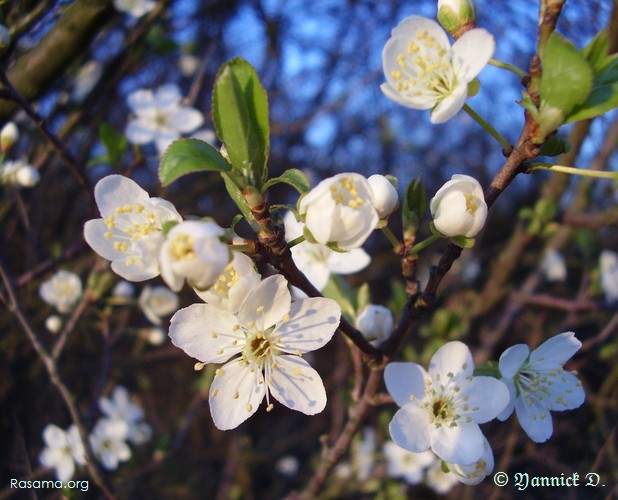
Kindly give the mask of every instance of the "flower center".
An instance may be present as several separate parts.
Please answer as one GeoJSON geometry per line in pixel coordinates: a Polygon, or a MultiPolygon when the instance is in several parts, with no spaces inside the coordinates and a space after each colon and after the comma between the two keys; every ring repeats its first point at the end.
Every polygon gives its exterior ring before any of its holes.
{"type": "Polygon", "coordinates": [[[131,205],[127,204],[116,208],[113,214],[109,215],[102,220],[108,229],[104,236],[108,240],[114,239],[113,245],[115,250],[119,252],[127,252],[131,249],[131,245],[140,238],[160,230],[160,225],[156,219],[155,215],[152,211],[148,210],[141,204],[135,204],[131,205]]]}
{"type": "Polygon", "coordinates": [[[481,205],[481,203],[479,199],[475,196],[474,195],[469,193],[465,193],[464,195],[466,202],[466,211],[472,215],[473,216],[481,205]]]}
{"type": "Polygon", "coordinates": [[[435,100],[442,99],[451,93],[458,83],[451,59],[451,51],[439,44],[434,36],[424,30],[416,33],[413,38],[409,40],[405,53],[399,53],[396,58],[400,69],[391,71],[391,77],[396,82],[395,87],[397,91],[415,97],[424,97],[435,100]]]}
{"type": "Polygon", "coordinates": [[[254,357],[258,359],[263,357],[267,355],[270,351],[271,347],[270,341],[262,336],[262,334],[257,334],[255,338],[251,340],[249,344],[251,350],[254,357]]]}
{"type": "Polygon", "coordinates": [[[155,113],[154,120],[155,124],[160,128],[166,127],[168,122],[168,118],[166,113],[163,113],[158,111],[155,113]]]}
{"type": "Polygon", "coordinates": [[[229,290],[233,287],[235,283],[239,281],[240,277],[238,273],[230,262],[226,267],[223,273],[219,277],[216,283],[214,284],[213,289],[217,294],[224,298],[228,298],[229,294],[229,290]]]}
{"type": "Polygon", "coordinates": [[[171,257],[176,260],[186,260],[195,259],[196,255],[194,249],[194,238],[190,235],[181,233],[174,236],[168,248],[168,252],[171,257]]]}
{"type": "Polygon", "coordinates": [[[364,201],[359,195],[357,187],[353,179],[349,177],[342,177],[336,182],[330,185],[329,189],[332,197],[336,204],[346,205],[352,208],[357,208],[363,205],[364,201]]]}

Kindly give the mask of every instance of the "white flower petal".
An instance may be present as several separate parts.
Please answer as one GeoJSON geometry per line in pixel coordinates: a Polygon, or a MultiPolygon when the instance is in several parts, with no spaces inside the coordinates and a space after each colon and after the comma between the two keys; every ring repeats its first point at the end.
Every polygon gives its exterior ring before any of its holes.
{"type": "Polygon", "coordinates": [[[467,83],[473,80],[487,64],[494,54],[495,48],[495,39],[492,34],[482,28],[477,28],[468,31],[461,36],[453,45],[454,61],[458,77],[467,83]]]}
{"type": "Polygon", "coordinates": [[[139,203],[143,204],[148,202],[150,198],[148,193],[143,189],[134,181],[121,175],[109,175],[100,180],[95,187],[95,200],[101,213],[104,217],[114,214],[117,207],[128,203],[135,204],[139,203]]]}
{"type": "Polygon", "coordinates": [[[278,355],[275,360],[277,367],[272,369],[270,373],[272,380],[268,382],[269,389],[274,398],[282,404],[291,409],[310,415],[314,415],[324,410],[327,399],[325,390],[320,376],[305,360],[298,356],[288,355],[278,355]]]}
{"type": "Polygon", "coordinates": [[[327,259],[327,266],[330,271],[335,274],[350,274],[355,273],[365,268],[369,265],[371,258],[367,252],[361,248],[356,248],[344,253],[336,252],[332,251],[327,259]]]}
{"type": "Polygon", "coordinates": [[[463,83],[453,89],[450,94],[440,101],[438,105],[430,112],[430,118],[432,123],[437,124],[446,122],[461,110],[467,97],[467,84],[463,83]]]}
{"type": "Polygon", "coordinates": [[[409,403],[399,409],[393,418],[389,426],[390,435],[394,442],[403,448],[410,451],[418,453],[423,452],[429,449],[431,444],[431,434],[433,426],[429,420],[427,411],[418,407],[417,405],[409,403]]]}
{"type": "Polygon", "coordinates": [[[563,372],[562,374],[552,379],[553,385],[551,386],[552,396],[544,399],[545,403],[549,406],[552,411],[563,411],[573,409],[582,405],[585,400],[585,392],[578,378],[572,372],[563,372]]]}
{"type": "Polygon", "coordinates": [[[127,98],[127,103],[133,112],[137,113],[143,109],[147,109],[152,107],[154,102],[154,96],[152,91],[148,89],[140,89],[130,94],[127,98]]]}
{"type": "Polygon", "coordinates": [[[230,362],[219,369],[211,385],[209,396],[210,410],[215,426],[221,430],[227,430],[235,428],[256,412],[266,393],[266,384],[261,370],[255,368],[252,373],[244,360],[238,359],[230,362]]]}
{"type": "Polygon", "coordinates": [[[574,332],[565,332],[550,338],[534,350],[530,356],[530,365],[535,367],[542,366],[556,368],[560,366],[574,355],[580,348],[582,344],[575,336],[574,332]]]}
{"type": "Polygon", "coordinates": [[[331,339],[339,324],[341,313],[341,308],[334,300],[323,298],[309,298],[293,302],[288,313],[289,319],[279,324],[270,336],[277,339],[277,348],[290,353],[303,353],[315,350],[323,346],[331,339]]]}
{"type": "Polygon", "coordinates": [[[405,97],[400,93],[395,90],[389,82],[380,85],[380,89],[386,97],[403,106],[413,109],[421,110],[430,109],[435,106],[435,99],[429,99],[423,95],[417,96],[412,95],[410,96],[406,95],[405,97]]]}
{"type": "Polygon", "coordinates": [[[241,306],[238,315],[239,321],[245,326],[251,323],[255,323],[259,329],[266,330],[280,321],[290,311],[291,297],[287,287],[287,281],[280,275],[265,278],[247,297],[241,306]]]}
{"type": "Polygon", "coordinates": [[[125,131],[125,135],[128,141],[132,144],[142,145],[147,144],[153,141],[157,135],[157,129],[154,122],[148,121],[141,119],[133,119],[127,125],[125,131]]]}
{"type": "Polygon", "coordinates": [[[517,396],[517,391],[514,383],[512,379],[508,378],[501,379],[506,386],[509,391],[509,401],[505,408],[498,414],[496,418],[501,421],[505,421],[513,412],[515,408],[515,404],[517,396]]]}
{"type": "Polygon", "coordinates": [[[513,346],[512,346],[503,352],[499,360],[499,370],[502,376],[509,379],[513,379],[526,360],[530,352],[528,346],[524,344],[518,344],[513,346]]]}
{"type": "Polygon", "coordinates": [[[169,127],[181,133],[187,133],[191,132],[199,127],[203,124],[204,118],[202,113],[195,109],[190,107],[182,106],[169,114],[167,123],[169,127]]]}
{"type": "Polygon", "coordinates": [[[462,411],[462,415],[470,416],[474,422],[478,424],[487,422],[493,419],[505,409],[509,402],[510,396],[507,386],[501,381],[495,378],[487,376],[475,376],[461,391],[461,398],[467,398],[466,404],[468,405],[471,411],[468,412],[462,411]],[[473,409],[478,407],[478,411],[473,409]]]}
{"type": "Polygon", "coordinates": [[[447,462],[455,464],[466,465],[476,461],[482,456],[484,437],[477,424],[461,422],[459,425],[455,426],[442,425],[431,433],[431,448],[441,459],[447,462]]]}
{"type": "Polygon", "coordinates": [[[540,402],[535,399],[531,399],[527,400],[520,396],[516,401],[515,408],[518,419],[521,426],[527,434],[534,442],[541,443],[547,441],[551,436],[553,429],[552,417],[547,408],[540,402]]]}
{"type": "Polygon", "coordinates": [[[428,372],[430,377],[435,381],[437,376],[444,381],[448,380],[448,373],[456,373],[462,377],[472,375],[474,366],[471,353],[468,347],[463,343],[459,341],[454,341],[444,344],[434,355],[430,363],[428,372]]]}
{"type": "Polygon", "coordinates": [[[406,362],[394,362],[388,364],[385,369],[384,376],[386,387],[388,391],[398,405],[402,407],[410,402],[412,398],[421,399],[424,397],[425,383],[430,378],[424,368],[417,364],[406,362]]]}
{"type": "Polygon", "coordinates": [[[154,106],[162,112],[169,112],[175,109],[182,97],[178,85],[171,83],[158,87],[154,93],[154,106]]]}
{"type": "Polygon", "coordinates": [[[146,268],[138,262],[127,263],[125,260],[114,260],[111,265],[112,270],[121,277],[129,281],[140,282],[154,278],[159,275],[159,270],[155,268],[146,268]]]}
{"type": "Polygon", "coordinates": [[[396,37],[415,38],[417,33],[425,32],[429,35],[434,37],[435,43],[447,49],[451,48],[448,36],[443,28],[434,20],[424,17],[415,15],[411,15],[400,22],[392,31],[391,36],[396,37]]]}
{"type": "Polygon", "coordinates": [[[228,312],[207,304],[194,304],[175,313],[170,322],[169,335],[174,345],[180,348],[193,357],[205,363],[220,363],[225,361],[242,350],[245,342],[245,336],[241,329],[234,329],[238,323],[236,317],[228,312]],[[236,346],[232,343],[236,341],[236,346]]]}

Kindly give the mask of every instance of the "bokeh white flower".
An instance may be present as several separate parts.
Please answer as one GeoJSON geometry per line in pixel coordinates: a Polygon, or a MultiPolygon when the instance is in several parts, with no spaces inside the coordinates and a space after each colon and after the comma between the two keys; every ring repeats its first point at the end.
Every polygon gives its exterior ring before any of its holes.
{"type": "Polygon", "coordinates": [[[0,182],[4,184],[13,185],[17,187],[32,188],[40,181],[40,174],[38,170],[23,160],[9,161],[4,162],[0,167],[0,182]]]}
{"type": "Polygon", "coordinates": [[[122,12],[132,17],[137,18],[141,17],[150,12],[156,7],[157,3],[155,0],[114,0],[114,7],[120,12],[122,12]]]}
{"type": "MultiPolygon", "coordinates": [[[[371,258],[363,248],[356,248],[344,253],[335,251],[323,244],[304,241],[293,246],[291,250],[293,259],[297,266],[305,275],[318,291],[322,291],[326,286],[331,274],[340,274],[344,275],[356,273],[369,265],[371,258]]],[[[290,241],[303,234],[304,223],[298,222],[292,212],[287,212],[284,219],[286,239],[290,241]]]]}
{"type": "Polygon", "coordinates": [[[128,96],[127,101],[128,105],[135,116],[129,122],[125,131],[128,141],[133,144],[142,145],[155,142],[159,154],[163,154],[168,146],[182,135],[192,132],[201,126],[204,119],[202,113],[194,108],[182,105],[181,101],[182,97],[178,86],[174,84],[166,84],[153,91],[149,89],[139,89],[128,96]]]}
{"type": "Polygon", "coordinates": [[[164,241],[163,227],[166,223],[179,222],[183,220],[172,204],[160,198],[150,198],[147,192],[131,179],[118,175],[110,175],[100,180],[95,187],[95,200],[103,218],[86,221],[84,228],[84,234],[86,241],[96,253],[112,262],[112,271],[129,281],[143,281],[160,275],[159,254],[164,241]]]}
{"type": "Polygon", "coordinates": [[[135,289],[132,284],[125,280],[119,280],[114,286],[111,293],[113,297],[120,298],[128,298],[132,297],[135,293],[135,289]]]}
{"type": "Polygon", "coordinates": [[[321,412],[326,405],[326,393],[320,376],[301,356],[306,353],[324,346],[332,337],[339,323],[341,310],[337,302],[324,298],[313,298],[292,302],[286,280],[280,276],[272,276],[262,281],[245,299],[236,315],[211,304],[194,304],[177,312],[171,320],[169,335],[175,345],[203,363],[227,363],[217,370],[209,392],[210,411],[215,425],[222,430],[235,428],[255,413],[266,396],[268,410],[272,409],[271,396],[286,407],[311,415],[321,412]]]}
{"type": "Polygon", "coordinates": [[[390,478],[403,478],[406,483],[413,485],[422,482],[425,471],[432,464],[438,460],[435,454],[429,450],[419,453],[415,453],[402,448],[393,441],[386,441],[383,446],[383,453],[387,462],[386,472],[390,478]]]}
{"type": "Polygon", "coordinates": [[[442,469],[442,461],[438,460],[433,463],[425,473],[424,482],[427,486],[437,493],[443,495],[449,492],[459,482],[458,477],[455,473],[450,470],[446,472],[442,469]]]}
{"type": "Polygon", "coordinates": [[[217,279],[217,281],[206,291],[195,290],[198,296],[207,303],[230,312],[234,313],[238,312],[242,303],[247,296],[255,287],[259,285],[261,278],[260,274],[256,271],[255,266],[251,258],[240,252],[233,252],[233,257],[231,261],[217,279]]]}
{"type": "Polygon", "coordinates": [[[600,273],[600,281],[607,303],[612,304],[618,302],[618,253],[608,250],[603,250],[600,255],[599,261],[600,273]]]}
{"type": "Polygon", "coordinates": [[[144,421],[144,412],[142,408],[133,401],[125,387],[118,385],[113,390],[110,398],[104,397],[99,398],[98,403],[100,409],[107,419],[123,421],[127,423],[126,439],[134,444],[139,445],[144,443],[149,440],[152,434],[152,430],[149,424],[144,421]]]}
{"type": "Polygon", "coordinates": [[[438,190],[430,202],[430,208],[435,228],[446,237],[453,237],[462,236],[469,238],[475,237],[485,224],[488,210],[481,185],[475,178],[466,175],[456,174],[438,190]]]}
{"type": "Polygon", "coordinates": [[[154,286],[146,285],[142,291],[138,300],[138,304],[140,308],[149,321],[155,325],[161,325],[163,317],[170,315],[178,309],[179,301],[178,295],[165,286],[154,286]]]}
{"type": "Polygon", "coordinates": [[[103,418],[97,421],[92,432],[88,436],[90,446],[95,456],[106,470],[115,470],[120,463],[128,461],[131,457],[132,453],[130,448],[126,441],[127,439],[129,426],[127,421],[103,418]]]}
{"type": "Polygon", "coordinates": [[[213,285],[217,279],[225,269],[231,257],[228,246],[219,239],[224,233],[223,229],[213,222],[186,221],[174,226],[169,232],[161,248],[160,255],[161,276],[170,288],[175,291],[179,291],[182,287],[186,278],[189,285],[200,289],[206,289],[213,285]]]}
{"type": "Polygon", "coordinates": [[[350,250],[362,246],[377,225],[379,217],[374,205],[373,192],[366,178],[358,173],[342,173],[321,181],[318,185],[302,197],[299,202],[298,210],[306,225],[306,229],[310,232],[315,241],[322,244],[333,243],[343,250],[350,250]]]}
{"type": "Polygon", "coordinates": [[[59,270],[47,280],[42,283],[39,289],[39,295],[46,303],[56,308],[59,313],[64,314],[70,313],[81,297],[83,292],[81,279],[74,273],[64,270],[59,270]]]}
{"type": "Polygon", "coordinates": [[[75,77],[75,82],[71,94],[71,99],[77,104],[81,104],[92,91],[103,75],[103,65],[98,61],[93,59],[84,64],[78,71],[75,77]]]}
{"type": "Polygon", "coordinates": [[[406,18],[394,29],[382,52],[383,69],[387,82],[381,85],[382,92],[389,98],[401,105],[415,109],[429,109],[432,123],[442,123],[454,116],[464,105],[468,92],[468,85],[481,71],[492,57],[495,49],[495,41],[493,35],[481,28],[473,29],[465,33],[451,46],[446,32],[437,22],[427,18],[414,15],[406,18]]]}
{"type": "Polygon", "coordinates": [[[43,431],[43,439],[46,445],[39,456],[40,463],[45,467],[49,467],[55,469],[57,479],[63,482],[69,481],[73,476],[75,472],[76,466],[81,466],[86,464],[84,446],[76,426],[72,425],[66,432],[57,426],[52,424],[48,424],[43,431]]]}
{"type": "Polygon", "coordinates": [[[499,359],[499,368],[503,381],[507,386],[511,395],[509,403],[497,418],[504,421],[515,410],[519,423],[531,439],[536,442],[545,442],[553,433],[553,425],[550,411],[563,411],[579,407],[585,401],[585,393],[580,381],[574,373],[564,370],[563,365],[581,348],[581,343],[572,332],[564,332],[549,339],[531,352],[526,344],[517,344],[506,350],[499,359]]]}
{"type": "Polygon", "coordinates": [[[371,341],[383,342],[392,333],[394,322],[392,314],[390,310],[383,306],[375,304],[368,304],[360,313],[356,319],[356,327],[360,330],[364,337],[371,341]]]}
{"type": "Polygon", "coordinates": [[[567,276],[567,272],[566,261],[563,255],[554,248],[549,248],[544,254],[540,266],[541,271],[546,280],[552,282],[562,282],[566,280],[567,276]]]}
{"type": "Polygon", "coordinates": [[[59,333],[63,326],[63,321],[61,317],[57,315],[51,315],[45,319],[45,326],[48,331],[53,334],[59,333]]]}
{"type": "Polygon", "coordinates": [[[399,446],[417,453],[430,449],[445,462],[465,465],[473,463],[483,456],[484,437],[478,425],[494,419],[508,404],[509,392],[505,384],[495,378],[483,376],[473,376],[473,360],[468,347],[458,340],[443,345],[434,355],[427,370],[415,363],[391,363],[386,367],[384,377],[387,389],[400,408],[391,421],[389,428],[391,437],[399,446]]]}
{"type": "Polygon", "coordinates": [[[373,192],[374,206],[378,213],[379,218],[383,219],[389,216],[398,206],[398,195],[396,187],[390,182],[388,178],[382,175],[376,174],[369,177],[367,180],[373,192]]]}

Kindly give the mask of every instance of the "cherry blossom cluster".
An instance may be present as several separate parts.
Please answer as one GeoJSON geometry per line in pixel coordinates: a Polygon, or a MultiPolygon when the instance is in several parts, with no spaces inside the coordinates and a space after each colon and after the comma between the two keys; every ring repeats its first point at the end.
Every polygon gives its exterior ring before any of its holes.
{"type": "MultiPolygon", "coordinates": [[[[141,407],[131,399],[127,390],[122,386],[115,386],[109,398],[102,396],[97,402],[103,416],[97,420],[88,436],[88,444],[98,462],[107,470],[116,470],[120,463],[128,461],[133,456],[129,443],[138,446],[150,440],[152,433],[150,425],[144,421],[144,413],[141,407]]],[[[54,424],[48,424],[43,431],[43,439],[45,446],[38,457],[42,465],[54,469],[57,479],[66,483],[74,476],[77,467],[86,465],[85,448],[77,427],[73,424],[65,431],[54,424]]]]}
{"type": "Polygon", "coordinates": [[[23,158],[11,160],[5,159],[19,138],[19,131],[15,122],[7,122],[0,130],[0,184],[9,185],[19,188],[32,188],[39,182],[40,178],[39,172],[36,168],[29,164],[27,160],[23,158]]]}

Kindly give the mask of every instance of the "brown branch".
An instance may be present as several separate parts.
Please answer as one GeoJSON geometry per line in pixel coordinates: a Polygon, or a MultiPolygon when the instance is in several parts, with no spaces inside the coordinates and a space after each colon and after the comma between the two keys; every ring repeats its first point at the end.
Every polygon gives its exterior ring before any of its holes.
{"type": "Polygon", "coordinates": [[[6,294],[7,299],[6,304],[9,310],[17,319],[32,346],[44,365],[52,384],[59,392],[71,416],[73,422],[79,431],[80,437],[84,445],[87,469],[94,481],[104,493],[106,497],[111,499],[115,498],[111,491],[106,485],[97,468],[95,460],[89,445],[87,432],[72,394],[62,380],[55,362],[37,336],[24,311],[16,295],[12,282],[3,265],[0,262],[0,274],[6,294]]]}

